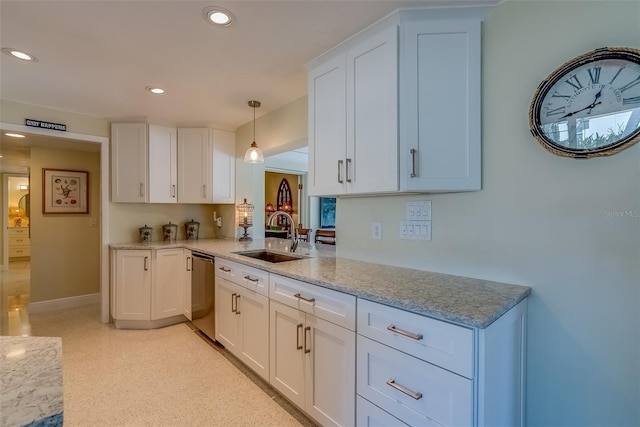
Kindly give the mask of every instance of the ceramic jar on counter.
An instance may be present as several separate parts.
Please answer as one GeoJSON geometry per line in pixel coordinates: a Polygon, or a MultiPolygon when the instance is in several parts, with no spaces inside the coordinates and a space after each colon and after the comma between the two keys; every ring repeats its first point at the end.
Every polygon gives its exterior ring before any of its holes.
{"type": "Polygon", "coordinates": [[[190,221],[185,223],[185,235],[187,240],[191,239],[193,240],[198,239],[199,229],[200,223],[195,221],[193,219],[190,221]]]}
{"type": "Polygon", "coordinates": [[[178,228],[177,224],[172,224],[171,221],[169,223],[162,226],[163,232],[163,240],[166,241],[172,242],[177,240],[177,232],[178,228]]]}
{"type": "Polygon", "coordinates": [[[140,242],[144,243],[148,243],[151,242],[152,238],[152,234],[153,228],[149,227],[145,224],[144,226],[139,228],[140,242]]]}

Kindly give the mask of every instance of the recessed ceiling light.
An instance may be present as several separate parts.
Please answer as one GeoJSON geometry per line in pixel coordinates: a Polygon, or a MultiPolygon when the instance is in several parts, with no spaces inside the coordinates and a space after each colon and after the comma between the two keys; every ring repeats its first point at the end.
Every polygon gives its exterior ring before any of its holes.
{"type": "Polygon", "coordinates": [[[156,94],[164,94],[165,92],[165,90],[161,88],[157,87],[147,86],[145,89],[150,92],[156,94]]]}
{"type": "Polygon", "coordinates": [[[5,136],[16,138],[25,138],[25,135],[14,133],[5,133],[5,136]]]}
{"type": "Polygon", "coordinates": [[[216,6],[211,6],[203,9],[203,17],[207,22],[216,26],[223,26],[221,27],[229,26],[235,19],[234,15],[229,11],[223,8],[216,6]]]}
{"type": "Polygon", "coordinates": [[[2,52],[3,52],[16,58],[27,61],[33,62],[37,62],[38,60],[35,56],[31,54],[17,49],[11,48],[2,48],[2,52]]]}

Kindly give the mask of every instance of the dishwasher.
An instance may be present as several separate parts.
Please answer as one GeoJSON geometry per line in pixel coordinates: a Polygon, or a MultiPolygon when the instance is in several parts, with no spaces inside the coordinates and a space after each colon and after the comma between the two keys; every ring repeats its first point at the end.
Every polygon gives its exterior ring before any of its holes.
{"type": "Polygon", "coordinates": [[[208,337],[215,342],[215,315],[214,311],[215,291],[214,257],[202,253],[192,252],[191,293],[191,302],[192,324],[208,337]]]}

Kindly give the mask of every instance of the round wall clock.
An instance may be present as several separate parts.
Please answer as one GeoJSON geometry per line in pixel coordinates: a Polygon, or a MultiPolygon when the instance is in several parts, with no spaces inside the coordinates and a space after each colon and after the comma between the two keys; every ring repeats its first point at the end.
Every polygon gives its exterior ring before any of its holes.
{"type": "Polygon", "coordinates": [[[535,93],[529,111],[529,124],[532,135],[548,150],[557,155],[578,158],[588,158],[614,154],[640,141],[640,50],[631,48],[601,48],[584,54],[569,61],[553,72],[540,84],[535,93]]]}

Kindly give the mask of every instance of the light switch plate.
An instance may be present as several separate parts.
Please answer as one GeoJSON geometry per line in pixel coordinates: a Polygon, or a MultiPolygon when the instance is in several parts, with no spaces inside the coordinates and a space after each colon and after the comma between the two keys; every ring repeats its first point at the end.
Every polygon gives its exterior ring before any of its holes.
{"type": "Polygon", "coordinates": [[[381,240],[382,238],[382,226],[381,222],[372,222],[371,225],[371,235],[372,239],[377,240],[381,240]]]}

